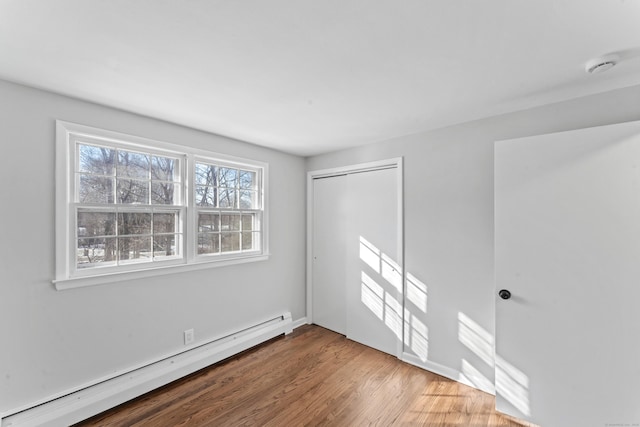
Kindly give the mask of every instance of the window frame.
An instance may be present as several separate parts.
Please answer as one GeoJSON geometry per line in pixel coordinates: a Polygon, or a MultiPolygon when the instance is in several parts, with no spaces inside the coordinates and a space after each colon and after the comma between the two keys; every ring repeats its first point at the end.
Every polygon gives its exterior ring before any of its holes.
{"type": "Polygon", "coordinates": [[[56,205],[55,228],[55,245],[56,253],[54,286],[59,290],[175,273],[264,260],[269,258],[268,235],[268,163],[221,154],[214,152],[87,126],[56,119],[56,161],[55,184],[56,205]],[[82,208],[82,204],[75,201],[77,152],[76,147],[77,142],[118,148],[130,151],[139,151],[151,155],[165,156],[180,159],[181,203],[170,205],[161,204],[137,205],[119,204],[91,205],[97,210],[103,208],[108,211],[137,210],[142,212],[167,211],[179,212],[179,223],[176,233],[180,235],[181,257],[162,260],[92,268],[77,268],[77,210],[82,208]],[[198,254],[198,209],[195,204],[195,163],[202,161],[221,166],[256,172],[257,185],[258,209],[245,209],[260,213],[260,242],[256,250],[234,252],[203,256],[198,254]]]}
{"type": "MultiPolygon", "coordinates": [[[[67,214],[69,223],[68,249],[69,253],[69,277],[82,277],[95,276],[101,274],[118,273],[156,267],[176,265],[184,264],[186,260],[186,237],[185,232],[187,227],[186,218],[187,213],[186,178],[187,155],[180,152],[119,140],[100,138],[93,135],[86,135],[78,133],[68,133],[69,177],[68,181],[69,189],[69,210],[67,214]],[[171,205],[150,203],[145,204],[129,203],[117,203],[115,196],[114,202],[109,204],[80,202],[77,198],[79,178],[75,174],[82,174],[79,167],[79,158],[77,148],[79,144],[87,146],[104,146],[115,150],[142,153],[149,156],[156,156],[169,157],[179,161],[178,183],[181,187],[177,202],[171,205]],[[180,235],[177,245],[179,254],[162,261],[153,260],[153,255],[149,261],[133,261],[121,263],[116,259],[116,265],[100,266],[85,269],[79,268],[77,262],[72,261],[76,258],[77,247],[74,243],[80,238],[76,235],[77,225],[77,211],[85,210],[97,212],[102,211],[115,213],[117,217],[122,213],[162,213],[170,211],[179,215],[178,231],[172,233],[180,235]]],[[[113,193],[117,194],[119,176],[114,170],[113,179],[113,193]]],[[[146,180],[151,185],[154,181],[150,175],[146,180]]],[[[116,232],[113,238],[120,239],[120,233],[116,232]]],[[[114,168],[119,169],[118,162],[116,158],[114,168]]]]}
{"type": "MultiPolygon", "coordinates": [[[[264,247],[263,223],[265,214],[264,203],[264,173],[259,167],[245,163],[240,163],[227,160],[223,160],[208,156],[195,155],[190,165],[190,171],[189,176],[195,177],[195,168],[196,164],[208,164],[211,166],[254,172],[256,173],[257,185],[256,183],[257,208],[241,208],[239,204],[237,208],[221,207],[199,207],[196,203],[196,183],[194,182],[192,186],[192,190],[189,195],[192,208],[190,219],[195,226],[189,228],[189,232],[193,231],[192,242],[199,242],[199,212],[206,212],[217,213],[221,216],[227,213],[237,214],[241,216],[240,221],[242,223],[242,212],[249,212],[256,213],[258,217],[260,238],[260,246],[264,247]]],[[[221,251],[216,254],[199,254],[197,250],[197,244],[195,245],[190,245],[189,249],[194,251],[193,256],[195,262],[209,262],[213,259],[223,260],[236,258],[246,256],[248,257],[260,255],[261,249],[245,250],[241,250],[237,252],[230,252],[226,253],[221,251]]],[[[218,230],[218,233],[222,234],[223,230],[218,230]]]]}

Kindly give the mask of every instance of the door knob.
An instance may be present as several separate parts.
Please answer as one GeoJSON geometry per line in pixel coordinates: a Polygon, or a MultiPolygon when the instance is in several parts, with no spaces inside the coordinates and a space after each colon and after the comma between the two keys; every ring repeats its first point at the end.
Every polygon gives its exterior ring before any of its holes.
{"type": "Polygon", "coordinates": [[[511,293],[509,290],[503,289],[501,290],[500,290],[498,294],[502,299],[507,300],[511,298],[511,293]]]}

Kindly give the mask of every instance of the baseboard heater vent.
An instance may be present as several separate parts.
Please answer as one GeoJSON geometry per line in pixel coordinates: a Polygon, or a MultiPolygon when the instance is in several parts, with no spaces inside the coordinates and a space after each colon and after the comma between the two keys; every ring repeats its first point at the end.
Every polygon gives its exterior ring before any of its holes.
{"type": "Polygon", "coordinates": [[[284,314],[198,346],[153,362],[89,386],[16,413],[4,415],[0,421],[0,427],[30,427],[41,426],[54,427],[58,426],[65,427],[86,419],[157,388],[250,348],[277,336],[292,332],[292,321],[290,312],[284,314]]]}

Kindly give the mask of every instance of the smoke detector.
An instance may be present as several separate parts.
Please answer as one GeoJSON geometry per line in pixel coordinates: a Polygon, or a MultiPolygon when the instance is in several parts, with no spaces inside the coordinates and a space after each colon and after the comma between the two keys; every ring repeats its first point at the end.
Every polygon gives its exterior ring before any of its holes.
{"type": "Polygon", "coordinates": [[[616,65],[618,61],[618,56],[609,55],[607,56],[601,57],[593,59],[587,62],[585,66],[585,71],[590,74],[602,73],[612,68],[616,65]]]}

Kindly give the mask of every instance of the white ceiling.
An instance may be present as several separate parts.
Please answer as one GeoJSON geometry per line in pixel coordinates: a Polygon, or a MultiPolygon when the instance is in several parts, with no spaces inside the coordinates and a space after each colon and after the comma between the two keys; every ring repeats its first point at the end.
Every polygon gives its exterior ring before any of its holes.
{"type": "Polygon", "coordinates": [[[599,92],[640,84],[640,0],[151,0],[0,0],[0,78],[92,101],[301,155],[311,155],[599,92]],[[617,51],[621,63],[606,73],[589,75],[584,72],[585,63],[593,57],[617,51]]]}

